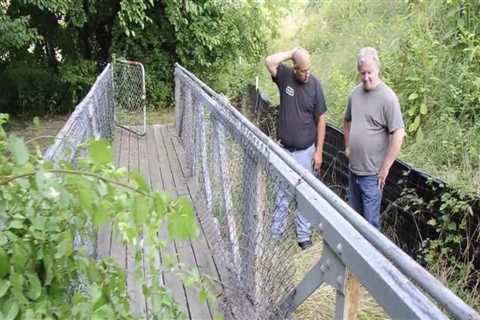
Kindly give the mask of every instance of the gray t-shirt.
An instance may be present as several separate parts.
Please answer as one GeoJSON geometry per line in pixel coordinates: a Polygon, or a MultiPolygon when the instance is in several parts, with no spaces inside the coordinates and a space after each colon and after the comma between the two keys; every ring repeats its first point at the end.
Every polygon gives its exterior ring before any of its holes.
{"type": "Polygon", "coordinates": [[[345,114],[345,120],[351,123],[351,128],[349,140],[350,150],[350,169],[354,174],[363,176],[377,174],[381,167],[385,158],[389,144],[390,135],[396,130],[404,127],[401,111],[398,99],[392,89],[382,82],[375,89],[368,91],[363,89],[362,84],[355,87],[349,98],[345,114]]]}
{"type": "Polygon", "coordinates": [[[319,81],[315,76],[311,75],[307,83],[302,83],[296,80],[293,69],[288,67],[284,64],[280,64],[277,69],[277,73],[276,77],[272,77],[273,81],[277,84],[280,94],[279,125],[278,134],[282,144],[287,147],[302,149],[309,147],[315,142],[316,136],[316,119],[326,111],[326,106],[323,92],[319,81]]]}

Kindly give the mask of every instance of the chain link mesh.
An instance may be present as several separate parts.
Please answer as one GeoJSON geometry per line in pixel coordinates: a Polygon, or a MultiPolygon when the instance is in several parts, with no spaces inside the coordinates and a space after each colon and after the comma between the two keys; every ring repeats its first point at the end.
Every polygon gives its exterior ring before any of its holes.
{"type": "Polygon", "coordinates": [[[112,66],[109,64],[99,76],[87,95],[76,107],[74,111],[56,137],[54,142],[47,150],[44,155],[44,159],[56,161],[62,160],[69,161],[73,161],[84,152],[80,146],[90,139],[108,138],[112,138],[113,122],[113,97],[112,74],[112,66]]]}
{"type": "Polygon", "coordinates": [[[130,61],[119,60],[115,62],[113,70],[114,76],[114,115],[116,124],[140,135],[146,134],[146,107],[145,100],[146,96],[145,91],[145,78],[144,69],[141,63],[130,61]]]}
{"type": "Polygon", "coordinates": [[[205,206],[198,212],[201,222],[205,229],[221,274],[224,291],[222,302],[225,319],[285,319],[284,311],[275,309],[283,297],[294,288],[295,266],[292,258],[297,251],[295,228],[293,219],[296,208],[294,192],[278,173],[268,163],[269,152],[266,146],[261,142],[223,106],[213,100],[181,73],[177,73],[177,97],[184,97],[177,101],[177,128],[180,138],[185,142],[187,163],[194,177],[195,187],[195,202],[205,206]],[[273,225],[281,225],[280,235],[274,230],[273,225]],[[281,200],[287,201],[290,205],[280,206],[281,200]]]}

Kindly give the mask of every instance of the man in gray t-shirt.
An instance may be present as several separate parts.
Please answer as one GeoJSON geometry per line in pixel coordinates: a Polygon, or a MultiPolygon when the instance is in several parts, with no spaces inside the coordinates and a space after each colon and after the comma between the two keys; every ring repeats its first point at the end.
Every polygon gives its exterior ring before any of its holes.
{"type": "MultiPolygon", "coordinates": [[[[325,116],[326,106],[323,92],[319,80],[310,73],[310,56],[307,50],[300,48],[296,48],[288,51],[276,53],[267,57],[264,62],[279,90],[280,96],[279,119],[279,130],[278,134],[281,146],[301,165],[310,172],[320,172],[326,124],[325,116]],[[293,69],[282,63],[287,60],[293,60],[293,69]]],[[[280,238],[285,228],[288,208],[288,202],[283,191],[278,189],[276,207],[273,218],[272,227],[273,238],[280,238]]],[[[310,225],[302,215],[297,212],[296,221],[298,245],[303,249],[312,245],[310,238],[310,225]]]]}
{"type": "Polygon", "coordinates": [[[360,49],[357,62],[357,66],[361,79],[361,84],[354,88],[348,100],[344,121],[345,152],[349,162],[350,171],[348,197],[349,204],[376,228],[380,228],[380,208],[383,188],[391,166],[398,155],[405,135],[404,125],[398,100],[393,90],[379,79],[379,61],[377,51],[373,48],[367,48],[360,49]]]}

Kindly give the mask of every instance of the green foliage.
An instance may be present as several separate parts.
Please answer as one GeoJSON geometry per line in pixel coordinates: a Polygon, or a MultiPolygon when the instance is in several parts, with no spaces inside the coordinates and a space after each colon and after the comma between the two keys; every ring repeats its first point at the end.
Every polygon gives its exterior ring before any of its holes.
{"type": "MultiPolygon", "coordinates": [[[[198,233],[192,206],[185,198],[173,199],[163,193],[150,191],[143,177],[136,173],[129,173],[112,165],[112,148],[103,141],[93,141],[87,144],[88,156],[78,160],[74,169],[70,162],[51,163],[30,152],[21,138],[6,135],[2,127],[9,117],[0,113],[0,318],[5,319],[133,319],[126,293],[126,275],[111,257],[96,258],[89,253],[88,243],[94,243],[99,228],[110,224],[123,243],[133,248],[135,258],[144,256],[150,270],[155,270],[155,257],[168,239],[156,237],[161,225],[168,225],[168,235],[169,239],[189,239],[198,233]],[[79,246],[74,245],[75,237],[83,240],[79,246]],[[130,185],[123,183],[130,180],[130,185]]],[[[161,286],[158,272],[152,272],[149,280],[139,276],[136,280],[152,303],[151,319],[179,319],[184,317],[169,293],[161,286]]],[[[209,282],[202,277],[188,277],[192,273],[172,264],[170,268],[181,276],[189,279],[189,284],[199,286],[202,292],[208,292],[209,282]]],[[[142,274],[143,263],[137,263],[135,273],[142,274]]]]}
{"type": "MultiPolygon", "coordinates": [[[[341,126],[348,95],[359,82],[356,67],[356,54],[361,47],[372,46],[379,50],[381,62],[381,77],[392,87],[399,97],[409,137],[400,156],[417,167],[422,168],[450,183],[468,190],[477,190],[480,183],[478,176],[480,159],[480,129],[478,120],[480,95],[479,65],[480,5],[474,1],[398,1],[378,0],[338,1],[328,0],[319,2],[313,1],[303,5],[297,4],[289,16],[283,20],[281,40],[275,44],[275,50],[284,50],[296,45],[304,46],[312,52],[312,70],[321,79],[326,95],[330,121],[341,126]]],[[[262,80],[262,86],[272,97],[276,89],[266,75],[262,80]]],[[[265,75],[264,66],[260,66],[265,75]]]]}
{"type": "Polygon", "coordinates": [[[131,35],[134,28],[142,28],[150,21],[145,13],[153,4],[153,1],[131,0],[83,1],[61,0],[52,1],[38,0],[13,0],[0,3],[0,86],[0,91],[7,93],[0,99],[1,110],[15,114],[26,114],[65,113],[72,110],[83,96],[94,78],[97,71],[101,71],[110,59],[113,27],[117,20],[119,32],[131,35]]]}
{"type": "Polygon", "coordinates": [[[440,190],[434,187],[433,190],[440,193],[442,197],[429,200],[418,197],[414,190],[407,189],[402,192],[401,202],[408,204],[402,208],[406,212],[411,212],[417,224],[421,222],[431,226],[433,234],[427,232],[426,228],[418,231],[422,240],[419,260],[423,260],[429,270],[435,274],[469,304],[476,308],[480,307],[480,297],[478,289],[480,285],[480,274],[476,266],[478,239],[480,231],[477,225],[478,219],[474,215],[472,206],[479,201],[473,194],[457,190],[444,189],[440,190]]]}
{"type": "Polygon", "coordinates": [[[173,97],[173,64],[178,62],[189,69],[217,90],[229,95],[237,95],[250,83],[254,81],[254,71],[258,63],[264,56],[268,40],[275,35],[276,23],[284,4],[270,2],[262,3],[255,1],[227,2],[215,0],[199,1],[168,0],[156,3],[148,12],[148,17],[151,22],[145,30],[135,29],[136,38],[131,38],[120,32],[115,32],[114,43],[114,51],[117,55],[144,63],[147,75],[146,83],[148,104],[153,108],[172,106],[173,97]]]}

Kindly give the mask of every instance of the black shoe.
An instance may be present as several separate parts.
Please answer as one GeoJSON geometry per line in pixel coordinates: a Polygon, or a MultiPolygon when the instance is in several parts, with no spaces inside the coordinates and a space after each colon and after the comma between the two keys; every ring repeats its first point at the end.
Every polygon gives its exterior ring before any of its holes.
{"type": "Polygon", "coordinates": [[[299,247],[303,250],[305,250],[310,247],[312,246],[312,241],[310,240],[305,240],[307,241],[299,242],[298,243],[299,247]]]}

